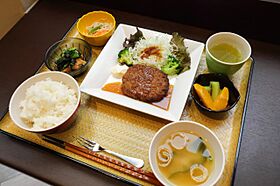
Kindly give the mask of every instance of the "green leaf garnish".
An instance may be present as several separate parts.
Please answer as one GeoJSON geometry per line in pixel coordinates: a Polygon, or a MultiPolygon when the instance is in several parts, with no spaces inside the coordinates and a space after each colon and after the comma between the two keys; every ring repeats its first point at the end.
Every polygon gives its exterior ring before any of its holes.
{"type": "Polygon", "coordinates": [[[135,46],[136,42],[140,40],[140,39],[144,39],[144,37],[142,31],[139,30],[138,27],[136,27],[137,31],[136,33],[132,34],[131,33],[129,38],[125,38],[125,40],[123,44],[123,47],[127,48],[131,47],[133,48],[135,46]]]}
{"type": "Polygon", "coordinates": [[[182,71],[180,72],[183,72],[190,69],[191,60],[188,50],[187,52],[187,47],[185,47],[184,42],[184,38],[177,33],[175,31],[172,35],[172,38],[170,42],[173,47],[173,49],[172,53],[176,58],[177,59],[181,62],[182,71]]]}

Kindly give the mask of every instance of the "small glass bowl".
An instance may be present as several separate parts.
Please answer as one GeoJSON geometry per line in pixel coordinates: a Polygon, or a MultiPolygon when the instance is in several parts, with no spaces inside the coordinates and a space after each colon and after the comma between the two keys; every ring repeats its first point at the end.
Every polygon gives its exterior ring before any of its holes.
{"type": "Polygon", "coordinates": [[[85,41],[79,38],[73,38],[69,37],[58,41],[51,46],[50,46],[45,55],[44,61],[48,69],[52,71],[59,71],[56,66],[56,62],[60,57],[64,49],[75,48],[82,54],[84,62],[86,60],[86,64],[81,67],[81,68],[77,70],[71,71],[68,73],[72,76],[77,76],[83,73],[87,68],[92,56],[92,50],[90,45],[85,41]]]}
{"type": "Polygon", "coordinates": [[[227,87],[229,91],[229,97],[228,104],[226,108],[222,110],[216,111],[206,107],[202,102],[193,87],[192,86],[191,95],[195,103],[199,109],[200,110],[205,113],[223,113],[228,111],[234,107],[236,105],[240,98],[240,95],[238,91],[232,82],[228,77],[229,76],[219,73],[209,73],[207,74],[200,74],[195,80],[193,84],[197,83],[203,86],[209,86],[211,80],[212,81],[216,81],[220,82],[220,87],[221,89],[225,87],[227,87]]]}

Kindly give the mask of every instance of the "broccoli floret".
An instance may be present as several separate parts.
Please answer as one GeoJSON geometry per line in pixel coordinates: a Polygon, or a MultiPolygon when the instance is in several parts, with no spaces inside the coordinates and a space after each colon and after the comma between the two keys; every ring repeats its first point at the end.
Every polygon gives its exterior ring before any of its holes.
{"type": "Polygon", "coordinates": [[[174,57],[170,55],[169,55],[167,59],[167,63],[163,66],[162,65],[161,69],[164,73],[168,75],[172,75],[179,74],[181,71],[182,70],[180,62],[174,57]]]}
{"type": "Polygon", "coordinates": [[[121,64],[126,64],[128,66],[132,66],[133,64],[133,62],[130,54],[128,48],[125,48],[119,52],[118,57],[118,62],[121,64]]]}

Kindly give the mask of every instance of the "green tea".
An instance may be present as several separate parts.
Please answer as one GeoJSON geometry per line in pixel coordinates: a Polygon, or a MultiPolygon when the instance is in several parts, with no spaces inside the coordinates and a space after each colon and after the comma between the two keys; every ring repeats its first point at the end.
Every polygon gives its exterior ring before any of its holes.
{"type": "Polygon", "coordinates": [[[236,62],[240,62],[242,60],[242,56],[239,50],[233,46],[229,44],[223,43],[216,45],[211,48],[210,49],[210,53],[216,58],[224,62],[231,62],[235,63],[236,62]]]}

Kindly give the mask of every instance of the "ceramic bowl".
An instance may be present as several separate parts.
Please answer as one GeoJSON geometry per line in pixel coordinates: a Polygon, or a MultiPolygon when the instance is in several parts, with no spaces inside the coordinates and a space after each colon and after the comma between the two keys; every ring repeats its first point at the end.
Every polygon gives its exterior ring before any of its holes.
{"type": "Polygon", "coordinates": [[[26,80],[19,86],[18,87],[13,94],[10,100],[9,107],[9,113],[11,118],[15,125],[24,130],[27,131],[31,132],[44,134],[60,132],[65,130],[69,128],[76,118],[77,116],[78,106],[79,108],[81,96],[78,83],[76,81],[73,77],[65,73],[53,71],[50,72],[46,72],[40,73],[31,77],[26,80]],[[26,90],[37,82],[44,80],[48,79],[46,78],[50,78],[51,80],[61,82],[68,87],[74,90],[75,93],[77,97],[77,103],[76,103],[74,108],[70,114],[63,120],[56,125],[52,127],[44,129],[34,129],[26,124],[21,118],[20,116],[21,110],[20,106],[20,102],[25,99],[26,94],[26,90]]]}
{"type": "Polygon", "coordinates": [[[58,71],[56,63],[57,60],[61,57],[62,51],[66,50],[70,48],[75,48],[81,53],[86,64],[77,70],[75,70],[68,72],[66,72],[72,76],[77,76],[81,74],[85,71],[86,71],[89,65],[92,55],[92,50],[90,45],[85,41],[79,38],[75,38],[69,37],[56,42],[51,46],[50,46],[45,55],[44,60],[45,63],[48,69],[52,71],[58,71]]]}
{"type": "Polygon", "coordinates": [[[157,150],[164,140],[169,136],[179,131],[186,131],[193,132],[207,141],[208,145],[212,147],[211,148],[215,158],[214,165],[214,169],[209,176],[206,181],[199,186],[212,186],[218,181],[221,176],[224,169],[225,162],[225,158],[224,151],[222,145],[216,135],[209,129],[203,125],[192,121],[180,121],[176,122],[173,122],[162,127],[154,136],[150,145],[149,152],[149,161],[153,172],[159,181],[164,185],[172,185],[167,179],[160,171],[157,162],[157,150]]]}
{"type": "Polygon", "coordinates": [[[106,43],[113,33],[115,29],[116,23],[115,19],[110,13],[103,11],[94,11],[86,14],[79,19],[77,25],[78,32],[80,33],[87,42],[94,46],[102,46],[106,44],[106,43]],[[112,24],[112,28],[107,32],[101,35],[95,36],[88,34],[88,32],[87,28],[91,26],[94,22],[104,22],[112,24]]]}
{"type": "Polygon", "coordinates": [[[209,73],[207,74],[201,74],[195,78],[197,79],[194,80],[194,84],[197,83],[203,86],[209,86],[211,80],[212,81],[216,81],[220,82],[220,88],[227,87],[229,91],[229,97],[228,104],[226,108],[222,110],[216,111],[206,107],[202,102],[199,97],[194,88],[193,86],[191,90],[191,95],[195,103],[199,109],[207,113],[221,113],[226,112],[233,108],[236,105],[240,98],[240,95],[238,91],[231,80],[227,77],[229,76],[219,73],[209,73]]]}
{"type": "Polygon", "coordinates": [[[250,57],[251,55],[251,49],[250,45],[246,39],[234,33],[228,32],[219,32],[209,37],[206,43],[206,58],[207,66],[210,72],[223,73],[228,75],[233,74],[239,70],[250,57]],[[210,49],[214,46],[223,43],[228,44],[234,47],[240,51],[242,58],[240,61],[236,62],[225,62],[220,60],[216,58],[211,54],[210,49]]]}

